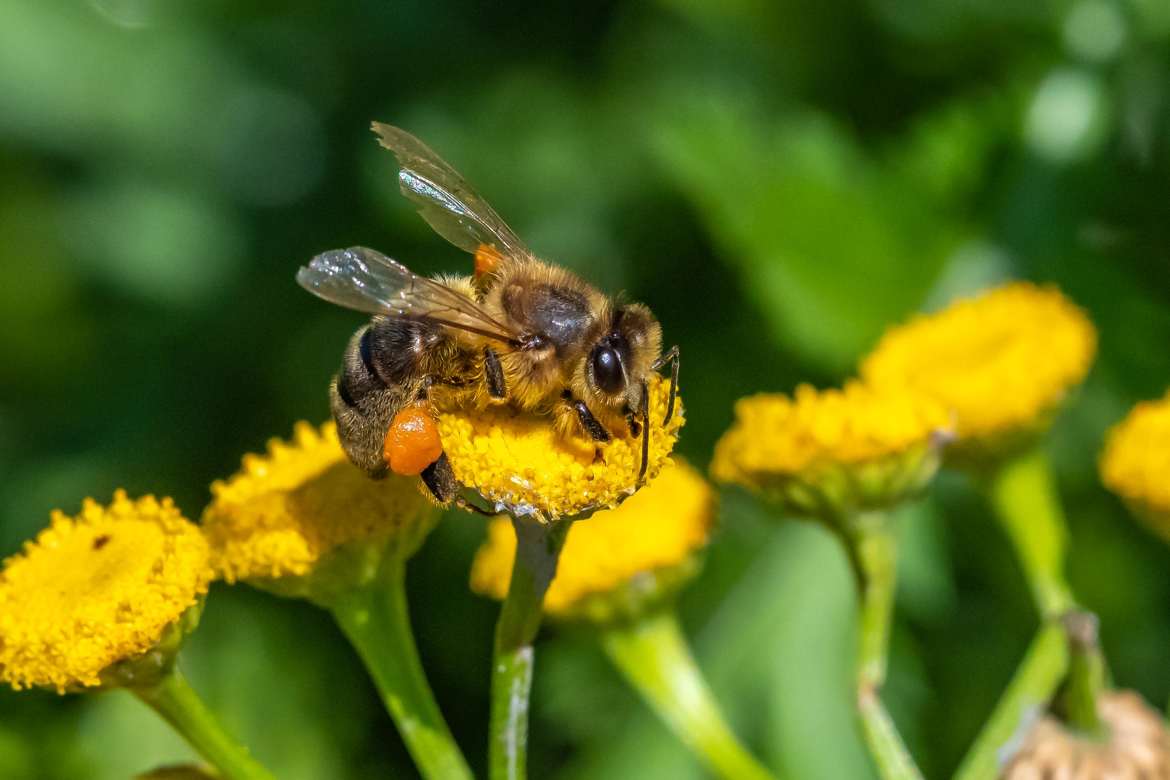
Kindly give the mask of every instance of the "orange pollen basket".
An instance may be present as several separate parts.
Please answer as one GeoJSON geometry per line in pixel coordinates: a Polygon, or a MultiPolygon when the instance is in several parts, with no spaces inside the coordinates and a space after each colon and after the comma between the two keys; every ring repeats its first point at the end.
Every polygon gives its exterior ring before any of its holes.
{"type": "Polygon", "coordinates": [[[442,452],[442,446],[437,427],[430,413],[428,404],[421,402],[407,406],[396,414],[387,432],[384,442],[384,458],[391,471],[397,474],[409,476],[417,475],[438,459],[442,452]]]}

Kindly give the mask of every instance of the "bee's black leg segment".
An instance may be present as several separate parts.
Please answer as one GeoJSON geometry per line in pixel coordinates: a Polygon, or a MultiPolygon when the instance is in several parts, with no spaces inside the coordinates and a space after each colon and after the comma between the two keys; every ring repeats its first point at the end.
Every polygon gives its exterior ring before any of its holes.
{"type": "Polygon", "coordinates": [[[663,425],[669,422],[672,417],[676,401],[679,372],[679,347],[675,345],[657,360],[652,365],[653,370],[658,370],[668,362],[670,362],[672,367],[671,374],[671,382],[667,410],[663,420],[663,425]]]}
{"type": "Polygon", "coordinates": [[[444,506],[458,500],[458,493],[461,487],[455,476],[445,452],[419,474],[421,479],[436,500],[444,506]]]}
{"type": "Polygon", "coordinates": [[[595,441],[607,442],[612,438],[608,432],[595,417],[584,402],[574,398],[567,390],[562,397],[575,411],[583,427],[595,441]]]}
{"type": "Polygon", "coordinates": [[[505,378],[498,354],[492,347],[488,346],[484,348],[484,373],[489,394],[493,399],[506,399],[506,387],[505,378]]]}
{"type": "MultiPolygon", "coordinates": [[[[648,456],[650,428],[649,419],[649,410],[648,387],[647,382],[643,381],[642,386],[642,394],[643,398],[642,407],[642,443],[641,464],[638,479],[640,485],[643,481],[648,468],[648,456]]],[[[666,418],[669,419],[669,410],[666,418]]]]}
{"type": "Polygon", "coordinates": [[[638,438],[641,434],[642,424],[638,419],[636,413],[627,406],[625,410],[625,415],[631,438],[638,438]]]}
{"type": "Polygon", "coordinates": [[[461,509],[490,517],[496,514],[465,499],[460,493],[463,487],[456,478],[448,459],[444,451],[436,460],[420,473],[420,477],[428,489],[437,501],[445,506],[453,504],[461,509]]]}

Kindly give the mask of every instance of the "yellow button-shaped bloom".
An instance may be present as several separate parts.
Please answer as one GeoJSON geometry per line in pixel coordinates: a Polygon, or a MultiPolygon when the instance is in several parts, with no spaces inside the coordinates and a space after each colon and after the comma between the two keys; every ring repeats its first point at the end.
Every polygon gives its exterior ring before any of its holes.
{"type": "MultiPolygon", "coordinates": [[[[710,486],[692,467],[676,462],[665,467],[657,478],[616,509],[601,511],[573,524],[560,557],[556,575],[545,597],[544,608],[551,617],[566,619],[586,618],[599,621],[634,615],[673,593],[697,568],[696,554],[706,545],[713,521],[714,499],[710,486]]],[[[488,538],[476,555],[471,574],[472,590],[502,600],[508,591],[517,539],[508,518],[496,517],[489,525],[488,538]]]]}
{"type": "Polygon", "coordinates": [[[435,513],[412,479],[394,476],[372,481],[346,459],[332,422],[317,428],[305,422],[297,424],[291,441],[271,440],[266,454],[245,454],[241,470],[231,478],[212,484],[213,501],[204,512],[202,523],[212,548],[212,560],[218,575],[231,583],[241,579],[285,595],[304,596],[314,587],[312,577],[362,577],[361,559],[373,563],[390,546],[395,554],[410,555],[433,526],[435,513]],[[359,554],[355,560],[336,560],[338,552],[359,554]]]}
{"type": "Polygon", "coordinates": [[[0,679],[18,689],[36,686],[66,690],[106,684],[108,674],[121,662],[131,662],[155,649],[206,592],[212,573],[209,565],[208,546],[198,527],[184,519],[170,499],[157,500],[151,496],[132,500],[119,490],[108,507],[86,499],[80,514],[72,519],[55,510],[50,523],[21,553],[6,560],[0,576],[0,679]]]}
{"type": "Polygon", "coordinates": [[[1162,399],[1138,404],[1125,419],[1110,431],[1100,463],[1101,476],[1105,485],[1124,499],[1136,513],[1162,535],[1170,540],[1170,393],[1162,399]]]}
{"type": "Polygon", "coordinates": [[[1056,289],[1017,281],[960,301],[935,314],[921,315],[887,332],[860,368],[863,378],[872,385],[929,396],[955,413],[957,441],[949,451],[958,456],[997,455],[1025,443],[1044,430],[1071,388],[1080,383],[1088,372],[1096,350],[1096,331],[1086,315],[1056,289]]]}
{"type": "MultiPolygon", "coordinates": [[[[479,493],[499,511],[517,515],[533,515],[544,521],[614,507],[638,489],[642,457],[642,439],[624,430],[611,431],[612,440],[604,443],[558,433],[549,416],[521,413],[507,406],[496,406],[481,410],[440,412],[438,424],[442,444],[458,481],[479,493]]],[[[666,464],[685,419],[679,398],[670,420],[663,424],[668,403],[670,381],[654,376],[649,383],[649,434],[646,481],[652,480],[666,464]]]]}
{"type": "Polygon", "coordinates": [[[793,397],[782,394],[762,394],[741,399],[735,406],[735,422],[717,443],[711,471],[716,481],[739,484],[760,492],[795,514],[825,518],[839,517],[852,512],[887,507],[921,489],[937,469],[939,447],[947,439],[952,423],[949,415],[933,401],[902,392],[875,390],[853,381],[843,388],[819,391],[805,384],[798,387],[793,397]]]}

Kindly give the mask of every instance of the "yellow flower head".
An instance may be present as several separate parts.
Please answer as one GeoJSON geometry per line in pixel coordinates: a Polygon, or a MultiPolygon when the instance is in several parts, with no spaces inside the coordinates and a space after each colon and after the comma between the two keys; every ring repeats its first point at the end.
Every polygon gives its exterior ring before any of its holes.
{"type": "Polygon", "coordinates": [[[951,418],[940,406],[926,399],[896,392],[877,391],[855,381],[841,389],[818,390],[801,384],[792,398],[782,394],[762,394],[741,399],[735,406],[735,422],[717,443],[711,471],[718,482],[739,484],[762,493],[795,514],[830,519],[856,511],[887,507],[923,488],[938,468],[938,451],[951,429],[951,418]]]}
{"type": "Polygon", "coordinates": [[[132,500],[119,490],[108,507],[87,499],[76,519],[54,511],[50,524],[21,553],[6,560],[0,576],[0,678],[17,689],[39,686],[65,690],[104,685],[119,664],[142,658],[164,643],[164,635],[200,602],[211,578],[207,544],[198,527],[184,519],[170,499],[157,500],[152,496],[132,500]]]}
{"type": "Polygon", "coordinates": [[[303,422],[296,424],[292,441],[271,440],[266,455],[245,454],[241,470],[229,479],[212,484],[213,500],[203,514],[203,525],[212,549],[212,561],[218,574],[229,582],[245,580],[283,595],[306,596],[326,583],[345,586],[337,577],[350,582],[370,574],[364,563],[376,564],[385,550],[405,556],[414,552],[434,523],[434,511],[410,479],[392,476],[380,481],[370,480],[346,459],[332,422],[317,428],[303,422]]]}
{"type": "Polygon", "coordinates": [[[1170,540],[1170,392],[1162,400],[1139,403],[1125,419],[1110,431],[1100,463],[1100,470],[1104,484],[1124,499],[1138,515],[1148,522],[1158,532],[1170,540]]]}
{"type": "Polygon", "coordinates": [[[1098,715],[1107,732],[1106,739],[1094,739],[1075,732],[1050,715],[1045,715],[1031,726],[1019,748],[1000,774],[1001,780],[1029,780],[1033,778],[1068,778],[1072,780],[1092,780],[1109,777],[1164,777],[1170,762],[1170,735],[1160,715],[1150,707],[1135,693],[1127,691],[1112,691],[1101,694],[1098,699],[1098,715]]]}
{"type": "Polygon", "coordinates": [[[928,395],[956,414],[955,456],[995,455],[1025,442],[1045,428],[1070,389],[1084,380],[1096,351],[1096,331],[1086,315],[1056,289],[1017,281],[954,303],[939,313],[919,316],[887,332],[860,368],[863,378],[872,385],[928,395]]]}
{"type": "MultiPolygon", "coordinates": [[[[445,410],[439,413],[438,426],[443,446],[458,481],[482,495],[496,510],[519,516],[532,514],[544,522],[616,506],[637,490],[642,454],[642,440],[623,431],[611,431],[615,436],[608,444],[560,435],[547,417],[522,413],[506,406],[496,406],[477,411],[445,410]]],[[[682,402],[678,398],[671,420],[663,426],[668,399],[670,381],[654,376],[649,383],[649,447],[645,480],[653,479],[666,464],[684,421],[682,402]]]]}
{"type": "MultiPolygon", "coordinates": [[[[674,593],[697,570],[697,553],[706,545],[713,520],[714,500],[712,489],[694,469],[678,461],[664,468],[657,478],[616,509],[599,512],[573,524],[560,557],[556,575],[545,597],[545,613],[557,619],[588,619],[600,622],[634,615],[674,593]]],[[[471,574],[472,590],[502,600],[508,591],[517,539],[508,517],[496,517],[489,525],[488,538],[476,555],[471,574]]]]}

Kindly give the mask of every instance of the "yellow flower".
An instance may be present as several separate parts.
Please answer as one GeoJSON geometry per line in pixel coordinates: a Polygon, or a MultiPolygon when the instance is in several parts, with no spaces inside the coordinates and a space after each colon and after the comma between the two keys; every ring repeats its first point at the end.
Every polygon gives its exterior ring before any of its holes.
{"type": "MultiPolygon", "coordinates": [[[[544,608],[550,616],[563,619],[584,618],[602,621],[621,616],[631,616],[676,591],[697,568],[696,554],[706,545],[713,520],[714,500],[712,489],[692,467],[676,462],[664,468],[659,476],[618,508],[597,513],[573,524],[562,551],[556,575],[545,597],[544,608]]],[[[476,555],[471,574],[472,590],[502,600],[508,591],[516,547],[516,536],[507,517],[497,517],[489,524],[488,538],[476,555]]]]}
{"type": "Polygon", "coordinates": [[[107,508],[87,499],[76,519],[54,511],[50,524],[21,553],[6,560],[0,576],[0,678],[18,690],[34,686],[56,688],[58,692],[106,684],[119,663],[135,661],[159,647],[169,629],[178,625],[206,592],[212,575],[208,560],[208,546],[198,527],[186,520],[168,497],[158,501],[151,495],[133,501],[120,489],[107,508]]]}
{"type": "MultiPolygon", "coordinates": [[[[643,440],[616,432],[611,442],[599,444],[579,437],[560,436],[547,417],[520,413],[507,406],[495,406],[482,411],[441,411],[438,426],[444,449],[458,481],[479,493],[499,511],[519,515],[534,515],[543,522],[616,506],[637,490],[643,440]]],[[[670,382],[654,376],[649,383],[650,425],[646,480],[653,479],[666,464],[685,419],[679,398],[670,422],[663,426],[670,382]]]]}
{"type": "Polygon", "coordinates": [[[1028,442],[1045,428],[1071,388],[1080,383],[1088,372],[1096,350],[1096,331],[1086,315],[1056,289],[1017,281],[954,303],[939,313],[919,316],[887,332],[861,366],[863,379],[875,386],[928,395],[956,414],[956,439],[955,456],[994,455],[1028,442]]]}
{"type": "Polygon", "coordinates": [[[1148,521],[1155,530],[1170,540],[1170,392],[1162,400],[1139,403],[1125,419],[1110,431],[1100,463],[1100,470],[1104,484],[1124,499],[1140,517],[1148,521]]]}
{"type": "Polygon", "coordinates": [[[213,501],[203,513],[203,526],[212,548],[212,562],[219,576],[231,583],[243,579],[283,595],[306,596],[323,583],[317,580],[356,580],[370,573],[365,564],[375,565],[389,544],[395,554],[408,555],[415,551],[435,522],[433,509],[416,487],[416,480],[392,476],[380,481],[370,480],[346,459],[332,422],[317,428],[303,422],[296,424],[292,441],[271,440],[266,455],[245,454],[241,470],[229,479],[212,484],[213,501]]]}
{"type": "Polygon", "coordinates": [[[856,511],[886,507],[921,489],[936,471],[939,448],[951,427],[950,416],[934,402],[897,392],[878,391],[852,381],[843,388],[820,391],[801,384],[792,398],[782,394],[762,394],[741,399],[735,406],[735,422],[717,443],[711,469],[715,481],[739,484],[762,493],[795,514],[830,518],[856,511]]]}
{"type": "Polygon", "coordinates": [[[1135,692],[1115,691],[1102,694],[1098,700],[1098,715],[1108,735],[1102,740],[1079,735],[1048,714],[1030,727],[1019,749],[1003,769],[1001,780],[1029,780],[1033,778],[1067,778],[1071,780],[1094,780],[1107,777],[1164,777],[1170,762],[1170,736],[1160,715],[1146,704],[1135,692]]]}

